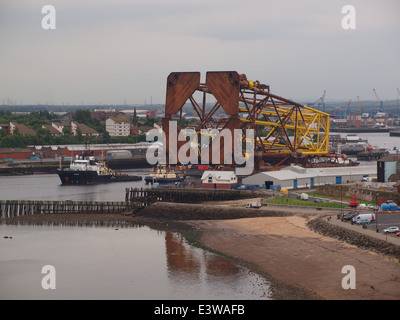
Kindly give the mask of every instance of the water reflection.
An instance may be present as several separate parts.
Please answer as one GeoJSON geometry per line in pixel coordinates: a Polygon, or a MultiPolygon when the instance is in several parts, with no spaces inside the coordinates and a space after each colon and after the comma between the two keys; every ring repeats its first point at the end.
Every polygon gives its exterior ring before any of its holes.
{"type": "Polygon", "coordinates": [[[233,293],[232,296],[227,296],[223,299],[234,299],[237,294],[243,299],[257,299],[261,298],[266,299],[269,295],[269,286],[265,279],[257,275],[225,258],[189,245],[179,234],[171,233],[166,232],[165,241],[168,275],[172,286],[184,286],[189,289],[197,292],[200,296],[199,298],[209,299],[214,295],[218,296],[226,294],[224,290],[229,290],[233,293]]]}
{"type": "Polygon", "coordinates": [[[169,232],[167,232],[165,236],[166,257],[167,265],[170,277],[178,276],[182,276],[182,274],[188,274],[195,277],[199,280],[200,268],[202,263],[201,258],[203,258],[195,255],[195,250],[184,245],[184,240],[177,235],[169,232]]]}
{"type": "Polygon", "coordinates": [[[269,294],[269,287],[265,279],[245,269],[222,257],[191,246],[179,234],[154,230],[146,226],[136,227],[91,227],[15,225],[0,225],[0,299],[178,299],[267,299],[269,294]],[[40,285],[43,276],[39,271],[46,264],[54,265],[57,272],[57,289],[50,291],[43,290],[40,285]]]}

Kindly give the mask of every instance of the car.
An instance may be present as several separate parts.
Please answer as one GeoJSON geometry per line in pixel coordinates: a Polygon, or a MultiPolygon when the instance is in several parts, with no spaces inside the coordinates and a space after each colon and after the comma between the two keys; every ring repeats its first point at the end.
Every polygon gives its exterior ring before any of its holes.
{"type": "Polygon", "coordinates": [[[346,221],[350,221],[358,214],[347,214],[343,216],[343,220],[346,221]]]}
{"type": "Polygon", "coordinates": [[[400,236],[400,232],[399,231],[396,235],[396,236],[400,236]]]}
{"type": "Polygon", "coordinates": [[[390,226],[392,227],[389,227],[383,230],[384,233],[393,233],[398,232],[400,231],[398,227],[394,226],[390,226]]]}

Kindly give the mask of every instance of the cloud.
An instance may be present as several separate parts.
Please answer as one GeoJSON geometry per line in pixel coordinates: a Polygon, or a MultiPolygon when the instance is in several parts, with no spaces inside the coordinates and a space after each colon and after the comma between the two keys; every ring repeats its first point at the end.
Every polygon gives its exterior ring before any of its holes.
{"type": "Polygon", "coordinates": [[[166,78],[171,71],[201,71],[203,75],[210,70],[236,70],[270,85],[274,93],[293,99],[317,99],[326,88],[328,97],[348,99],[350,95],[372,98],[372,88],[380,84],[383,97],[389,97],[393,88],[398,87],[398,62],[400,23],[396,16],[400,4],[396,1],[353,0],[357,15],[357,29],[349,31],[341,29],[341,9],[347,1],[283,0],[245,2],[236,0],[148,0],[144,1],[120,0],[55,0],[47,2],[55,6],[57,14],[57,30],[46,31],[41,28],[41,0],[2,1],[0,7],[0,39],[2,46],[0,53],[0,98],[7,97],[26,103],[62,102],[79,103],[83,102],[121,103],[126,99],[128,103],[142,103],[152,97],[153,102],[164,103],[166,78]]]}

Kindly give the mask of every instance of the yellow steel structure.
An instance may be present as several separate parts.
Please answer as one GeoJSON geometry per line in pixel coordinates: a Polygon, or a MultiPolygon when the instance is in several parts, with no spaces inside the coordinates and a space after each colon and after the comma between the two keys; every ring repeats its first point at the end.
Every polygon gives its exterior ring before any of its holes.
{"type": "MultiPolygon", "coordinates": [[[[235,130],[242,130],[243,142],[247,142],[251,137],[246,137],[247,129],[255,130],[249,133],[253,138],[254,153],[257,161],[277,165],[287,164],[291,162],[304,163],[313,157],[329,155],[330,114],[270,93],[270,87],[257,81],[248,81],[246,74],[240,74],[235,71],[209,71],[206,75],[206,82],[200,83],[200,72],[174,72],[169,75],[167,81],[167,96],[162,127],[166,137],[165,149],[169,154],[169,129],[171,120],[179,113],[179,123],[181,123],[183,115],[182,109],[188,100],[193,107],[194,115],[198,117],[198,122],[194,130],[196,134],[210,136],[209,148],[201,151],[211,153],[214,137],[223,130],[229,130],[232,138],[235,130]],[[193,95],[197,92],[197,101],[193,95]]],[[[226,163],[221,160],[233,156],[225,151],[225,147],[234,149],[234,141],[228,141],[226,145],[217,144],[220,140],[216,139],[215,144],[219,146],[220,163],[226,163]]],[[[178,148],[185,142],[177,140],[177,136],[172,136],[178,148]]],[[[199,148],[198,139],[194,144],[194,148],[199,148]]]]}
{"type": "Polygon", "coordinates": [[[252,108],[238,107],[243,116],[239,119],[244,123],[248,123],[252,127],[256,126],[260,136],[255,140],[255,144],[262,143],[264,151],[270,153],[278,153],[299,152],[306,155],[322,156],[329,154],[329,145],[330,115],[324,112],[302,105],[304,106],[265,106],[260,110],[257,111],[252,108]],[[256,113],[262,115],[264,119],[260,120],[247,115],[256,113]],[[266,135],[260,135],[266,131],[266,135]]]}

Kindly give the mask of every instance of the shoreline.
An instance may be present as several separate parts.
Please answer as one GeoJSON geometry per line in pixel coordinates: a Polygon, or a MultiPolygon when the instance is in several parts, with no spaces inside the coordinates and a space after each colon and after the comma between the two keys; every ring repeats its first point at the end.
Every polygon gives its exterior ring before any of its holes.
{"type": "MultiPolygon", "coordinates": [[[[211,205],[197,205],[203,208],[208,207],[217,212],[229,212],[230,214],[224,218],[221,214],[205,219],[201,210],[196,213],[203,215],[203,219],[180,219],[176,216],[169,220],[164,213],[161,217],[157,213],[161,210],[153,210],[155,216],[149,217],[143,211],[140,216],[129,213],[121,214],[69,214],[30,216],[0,219],[1,224],[65,225],[118,227],[129,226],[148,226],[156,230],[180,233],[190,244],[223,256],[263,276],[271,283],[272,300],[345,300],[384,299],[391,300],[400,298],[400,265],[398,260],[352,244],[334,234],[320,234],[318,228],[312,228],[310,223],[317,221],[319,217],[329,214],[308,209],[298,210],[265,208],[264,210],[239,208],[215,204],[211,205]],[[340,272],[344,265],[354,265],[357,271],[357,290],[344,290],[341,286],[341,281],[345,275],[340,272]],[[239,211],[244,212],[243,216],[237,215],[239,211]]],[[[193,205],[184,205],[187,211],[195,212],[193,205]]]]}

